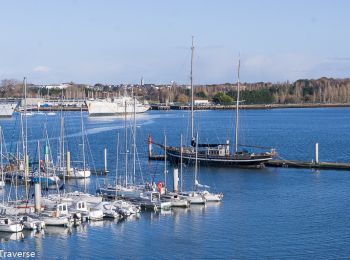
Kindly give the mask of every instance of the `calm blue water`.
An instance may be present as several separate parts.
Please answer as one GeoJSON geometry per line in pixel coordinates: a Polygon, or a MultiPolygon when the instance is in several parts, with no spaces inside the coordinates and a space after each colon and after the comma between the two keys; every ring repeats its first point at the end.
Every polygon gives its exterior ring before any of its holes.
{"type": "MultiPolygon", "coordinates": [[[[19,237],[0,234],[0,249],[35,251],[39,259],[90,259],[94,258],[113,259],[119,258],[134,259],[190,258],[195,259],[210,258],[261,259],[302,258],[306,259],[333,258],[349,258],[350,251],[350,171],[316,171],[305,169],[269,168],[255,170],[200,167],[199,172],[200,182],[211,186],[212,190],[223,192],[225,196],[222,203],[156,213],[143,213],[139,219],[132,219],[118,223],[110,221],[90,223],[72,229],[50,228],[42,234],[24,233],[19,237]]],[[[281,158],[312,160],[315,141],[320,143],[320,160],[350,162],[350,109],[346,108],[319,109],[290,109],[242,111],[241,116],[240,137],[241,143],[276,147],[281,158]]],[[[146,144],[148,133],[152,134],[154,141],[163,142],[165,132],[169,144],[179,144],[180,134],[188,135],[188,111],[172,111],[164,112],[152,111],[138,117],[137,137],[138,141],[137,147],[138,151],[137,178],[146,180],[163,178],[163,162],[148,162],[146,144]]],[[[108,147],[110,176],[106,178],[93,176],[88,184],[91,191],[114,177],[116,167],[117,131],[120,135],[119,172],[123,171],[124,145],[124,122],[122,118],[89,118],[84,113],[84,120],[91,153],[88,162],[91,167],[103,168],[103,148],[108,147]]],[[[232,111],[196,111],[196,125],[201,140],[216,142],[229,137],[232,141],[234,134],[233,130],[234,115],[232,111]]],[[[46,123],[53,158],[57,157],[59,129],[59,116],[34,115],[28,118],[28,139],[32,158],[36,156],[37,141],[45,136],[46,123]]],[[[66,113],[65,132],[68,147],[72,152],[73,160],[81,160],[80,113],[66,113]]],[[[0,122],[3,127],[8,150],[14,150],[18,138],[19,116],[0,122]]],[[[191,188],[193,177],[193,168],[185,167],[184,188],[191,188]]],[[[81,188],[83,183],[72,182],[70,189],[81,188]]]]}

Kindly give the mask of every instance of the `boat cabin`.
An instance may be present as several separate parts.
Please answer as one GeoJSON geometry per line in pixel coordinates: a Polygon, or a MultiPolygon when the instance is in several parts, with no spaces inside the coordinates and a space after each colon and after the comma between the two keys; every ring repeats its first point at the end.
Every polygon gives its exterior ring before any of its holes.
{"type": "Polygon", "coordinates": [[[56,210],[58,212],[60,213],[58,214],[67,215],[68,215],[68,205],[65,203],[60,203],[62,204],[58,204],[56,210]]]}
{"type": "Polygon", "coordinates": [[[0,221],[0,225],[7,225],[12,224],[12,223],[11,219],[7,218],[1,218],[0,221]]]}
{"type": "Polygon", "coordinates": [[[76,204],[76,210],[81,211],[88,211],[87,206],[85,201],[78,201],[76,204]]]}

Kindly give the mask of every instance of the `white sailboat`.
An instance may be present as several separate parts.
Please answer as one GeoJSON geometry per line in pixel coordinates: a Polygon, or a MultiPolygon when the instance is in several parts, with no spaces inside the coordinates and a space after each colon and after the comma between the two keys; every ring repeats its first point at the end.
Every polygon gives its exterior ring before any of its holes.
{"type": "MultiPolygon", "coordinates": [[[[212,193],[207,190],[211,187],[207,185],[200,184],[197,177],[198,177],[198,165],[197,161],[198,151],[198,143],[196,143],[196,148],[195,146],[196,151],[195,168],[195,181],[194,186],[196,191],[203,197],[206,202],[219,202],[221,201],[223,197],[223,193],[212,193]],[[198,189],[203,189],[205,190],[200,190],[198,189]]],[[[197,132],[196,140],[198,140],[198,134],[197,132]]]]}
{"type": "MultiPolygon", "coordinates": [[[[197,191],[191,191],[187,192],[181,192],[178,194],[182,197],[187,199],[190,203],[191,204],[205,204],[206,202],[205,198],[199,193],[197,191]]],[[[197,175],[198,173],[197,153],[195,153],[196,155],[195,164],[194,175],[194,179],[195,181],[194,186],[195,190],[196,190],[197,175]]],[[[182,146],[180,149],[182,150],[182,146]]]]}

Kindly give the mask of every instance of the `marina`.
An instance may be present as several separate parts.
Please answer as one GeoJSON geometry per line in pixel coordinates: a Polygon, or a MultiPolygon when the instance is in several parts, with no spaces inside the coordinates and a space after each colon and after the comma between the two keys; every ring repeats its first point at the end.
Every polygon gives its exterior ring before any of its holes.
{"type": "MultiPolygon", "coordinates": [[[[168,230],[168,236],[185,239],[189,229],[200,233],[191,239],[197,239],[203,243],[210,241],[219,252],[226,254],[215,240],[226,233],[227,228],[232,232],[245,223],[248,231],[239,231],[243,238],[249,245],[249,235],[253,226],[248,218],[248,223],[239,218],[241,210],[235,207],[239,205],[252,214],[261,214],[257,207],[265,207],[271,199],[258,200],[258,194],[268,187],[273,188],[273,193],[290,202],[295,211],[288,221],[293,221],[293,217],[300,211],[292,204],[300,201],[292,195],[301,192],[311,200],[312,193],[319,192],[325,196],[330,192],[323,188],[302,186],[294,190],[285,185],[293,180],[299,183],[311,183],[314,178],[321,178],[322,185],[337,185],[338,193],[344,191],[347,175],[346,170],[322,170],[316,176],[311,169],[297,169],[281,167],[276,168],[268,166],[263,169],[228,168],[206,167],[202,165],[198,167],[199,183],[209,184],[212,190],[224,194],[222,202],[206,203],[206,205],[196,204],[168,209],[166,204],[157,206],[157,203],[146,203],[133,199],[129,200],[142,210],[134,215],[138,210],[116,200],[113,196],[95,204],[91,209],[96,211],[95,219],[99,219],[99,210],[106,217],[102,220],[96,220],[85,211],[78,212],[76,204],[68,202],[84,196],[84,180],[66,180],[67,210],[72,209],[73,214],[80,215],[79,219],[69,221],[68,214],[60,211],[60,218],[49,220],[49,225],[40,231],[23,231],[12,235],[0,234],[2,240],[8,248],[19,248],[18,240],[31,249],[33,238],[37,241],[36,251],[39,255],[52,256],[58,253],[57,249],[48,251],[47,243],[53,243],[58,247],[63,246],[63,242],[60,238],[70,241],[66,256],[85,256],[84,250],[77,253],[73,245],[89,243],[93,238],[104,241],[104,250],[111,252],[115,243],[125,251],[130,246],[139,250],[147,250],[136,243],[149,236],[162,236],[164,228],[168,230]],[[212,238],[200,238],[201,232],[210,232],[210,228],[203,222],[206,218],[218,230],[212,238]],[[128,246],[123,241],[131,237],[135,242],[128,246]],[[182,232],[174,234],[169,229],[179,227],[182,232]],[[192,227],[192,221],[200,221],[200,227],[192,227]],[[235,215],[233,219],[227,215],[228,211],[235,215]],[[248,190],[244,191],[239,187],[244,184],[248,190]],[[333,177],[343,181],[334,183],[333,177]],[[217,223],[216,218],[221,218],[223,223],[217,223]],[[269,182],[273,180],[277,181],[275,185],[269,182]],[[151,234],[149,224],[153,225],[151,234]],[[81,191],[75,194],[75,188],[81,191]],[[121,210],[117,210],[117,206],[122,206],[121,210]],[[226,224],[225,231],[221,229],[226,224]],[[136,232],[133,236],[129,232],[136,232]],[[52,224],[63,226],[50,226],[52,224]]],[[[253,122],[258,125],[256,132],[252,132],[254,140],[259,135],[259,140],[265,139],[279,148],[279,154],[282,158],[315,161],[315,145],[313,136],[323,134],[313,129],[313,125],[303,125],[300,130],[308,133],[305,140],[311,140],[304,146],[312,149],[298,149],[290,142],[282,144],[280,140],[268,135],[261,136],[260,132],[261,126],[273,132],[277,121],[286,127],[277,133],[285,132],[293,124],[305,120],[311,116],[315,119],[320,112],[333,122],[324,131],[329,131],[332,126],[337,125],[340,130],[345,123],[343,109],[336,110],[277,110],[272,114],[265,111],[242,111],[242,124],[248,123],[252,127],[252,120],[244,120],[248,115],[262,120],[253,122]]],[[[86,184],[88,193],[96,194],[95,186],[103,187],[103,183],[110,183],[112,188],[115,178],[117,147],[116,131],[123,136],[125,125],[124,118],[102,119],[91,118],[83,113],[84,125],[95,158],[95,168],[105,170],[104,148],[106,148],[108,175],[91,175],[86,184]]],[[[173,129],[174,122],[180,126],[179,130],[166,132],[168,145],[173,145],[180,142],[180,129],[186,129],[188,112],[169,111],[164,118],[164,112],[151,111],[137,117],[138,132],[137,145],[139,159],[142,169],[149,169],[142,175],[151,181],[153,177],[164,180],[164,161],[148,161],[148,148],[145,144],[150,133],[154,139],[163,140],[165,135],[157,130],[159,122],[167,129],[173,129]]],[[[81,140],[81,112],[68,112],[64,114],[65,128],[66,145],[75,140],[81,140]]],[[[346,161],[345,157],[338,157],[347,153],[347,148],[330,145],[346,133],[338,131],[328,139],[323,137],[320,142],[320,161],[325,159],[325,146],[332,151],[332,156],[326,156],[329,161],[346,161]]],[[[29,131],[30,136],[29,149],[35,153],[38,138],[43,143],[39,129],[41,119],[37,117],[28,117],[28,125],[33,126],[33,130],[29,131]]],[[[213,120],[213,125],[230,116],[230,111],[206,111],[201,115],[197,115],[197,122],[203,118],[213,120]]],[[[185,190],[192,191],[194,166],[183,166],[182,184],[185,190]]],[[[8,147],[14,122],[20,119],[17,115],[13,120],[1,122],[7,147],[8,147]]],[[[59,145],[60,129],[60,116],[47,118],[50,129],[57,129],[55,142],[59,145]]],[[[270,217],[261,215],[263,228],[269,226],[284,207],[280,206],[277,212],[269,211],[270,217]]],[[[123,166],[125,157],[123,138],[120,138],[119,151],[119,174],[125,171],[123,166]]],[[[168,163],[167,178],[169,192],[174,190],[173,183],[174,167],[168,163]]],[[[277,250],[278,245],[272,246],[271,251],[265,247],[268,243],[262,243],[259,250],[266,256],[271,254],[272,250],[277,250]]],[[[71,147],[72,162],[79,153],[79,149],[71,147]]],[[[286,236],[282,231],[286,228],[280,225],[281,233],[274,231],[275,236],[282,238],[286,236]]],[[[133,128],[133,115],[128,115],[128,122],[129,130],[133,128]]],[[[315,219],[307,214],[307,218],[302,221],[303,226],[315,219]]],[[[165,246],[154,256],[160,256],[171,247],[165,246]]],[[[333,243],[337,243],[336,231],[330,233],[333,243]]],[[[132,174],[133,154],[129,153],[130,169],[132,174]]],[[[208,138],[213,130],[207,129],[203,134],[208,138]]],[[[180,168],[177,168],[179,176],[178,190],[181,186],[180,168]]],[[[297,138],[297,133],[288,132],[291,138],[297,138]]],[[[51,216],[55,211],[55,204],[51,204],[51,216]]],[[[25,187],[22,183],[17,189],[22,192],[25,187]]],[[[237,241],[238,237],[234,236],[227,241],[237,241]]],[[[132,148],[133,137],[129,134],[129,140],[132,148]]],[[[130,257],[136,255],[134,251],[129,253],[130,257]]],[[[316,206],[326,202],[318,201],[316,206]]],[[[326,220],[319,216],[321,223],[326,220]]],[[[43,188],[43,198],[47,197],[43,188]]],[[[120,255],[125,256],[125,252],[120,251],[120,255]]],[[[171,199],[171,192],[166,199],[171,199]]],[[[313,235],[313,228],[308,234],[313,235]]],[[[9,189],[8,183],[4,191],[9,189]]],[[[307,204],[308,198],[302,203],[307,204]]],[[[57,193],[52,189],[51,194],[57,193]]],[[[338,210],[336,214],[342,215],[338,210]]],[[[52,195],[50,201],[54,201],[52,195]]]]}

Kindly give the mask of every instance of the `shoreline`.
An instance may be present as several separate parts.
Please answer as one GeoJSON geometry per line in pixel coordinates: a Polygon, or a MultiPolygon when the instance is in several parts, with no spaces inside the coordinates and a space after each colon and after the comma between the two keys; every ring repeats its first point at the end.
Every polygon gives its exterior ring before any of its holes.
{"type": "MultiPolygon", "coordinates": [[[[273,109],[296,108],[329,108],[346,107],[350,107],[350,103],[318,103],[316,104],[266,104],[244,105],[240,105],[240,109],[252,110],[257,109],[273,109]]],[[[56,106],[52,107],[30,108],[27,109],[27,111],[35,112],[38,111],[42,112],[59,111],[88,111],[87,107],[83,106],[82,108],[78,107],[65,107],[56,106]]],[[[150,110],[189,110],[192,108],[187,105],[174,105],[152,104],[150,110]]],[[[235,105],[202,105],[198,106],[194,106],[194,110],[232,110],[237,109],[235,105]]],[[[17,112],[20,112],[20,109],[16,109],[17,112]]]]}
{"type": "MultiPolygon", "coordinates": [[[[346,107],[350,107],[350,103],[318,103],[316,104],[267,104],[245,105],[240,105],[240,109],[271,109],[292,108],[327,108],[346,107]]],[[[232,110],[236,109],[236,105],[203,105],[199,106],[194,106],[194,110],[232,110]]],[[[151,110],[189,110],[192,108],[188,105],[182,106],[184,105],[151,105],[151,110]]]]}

